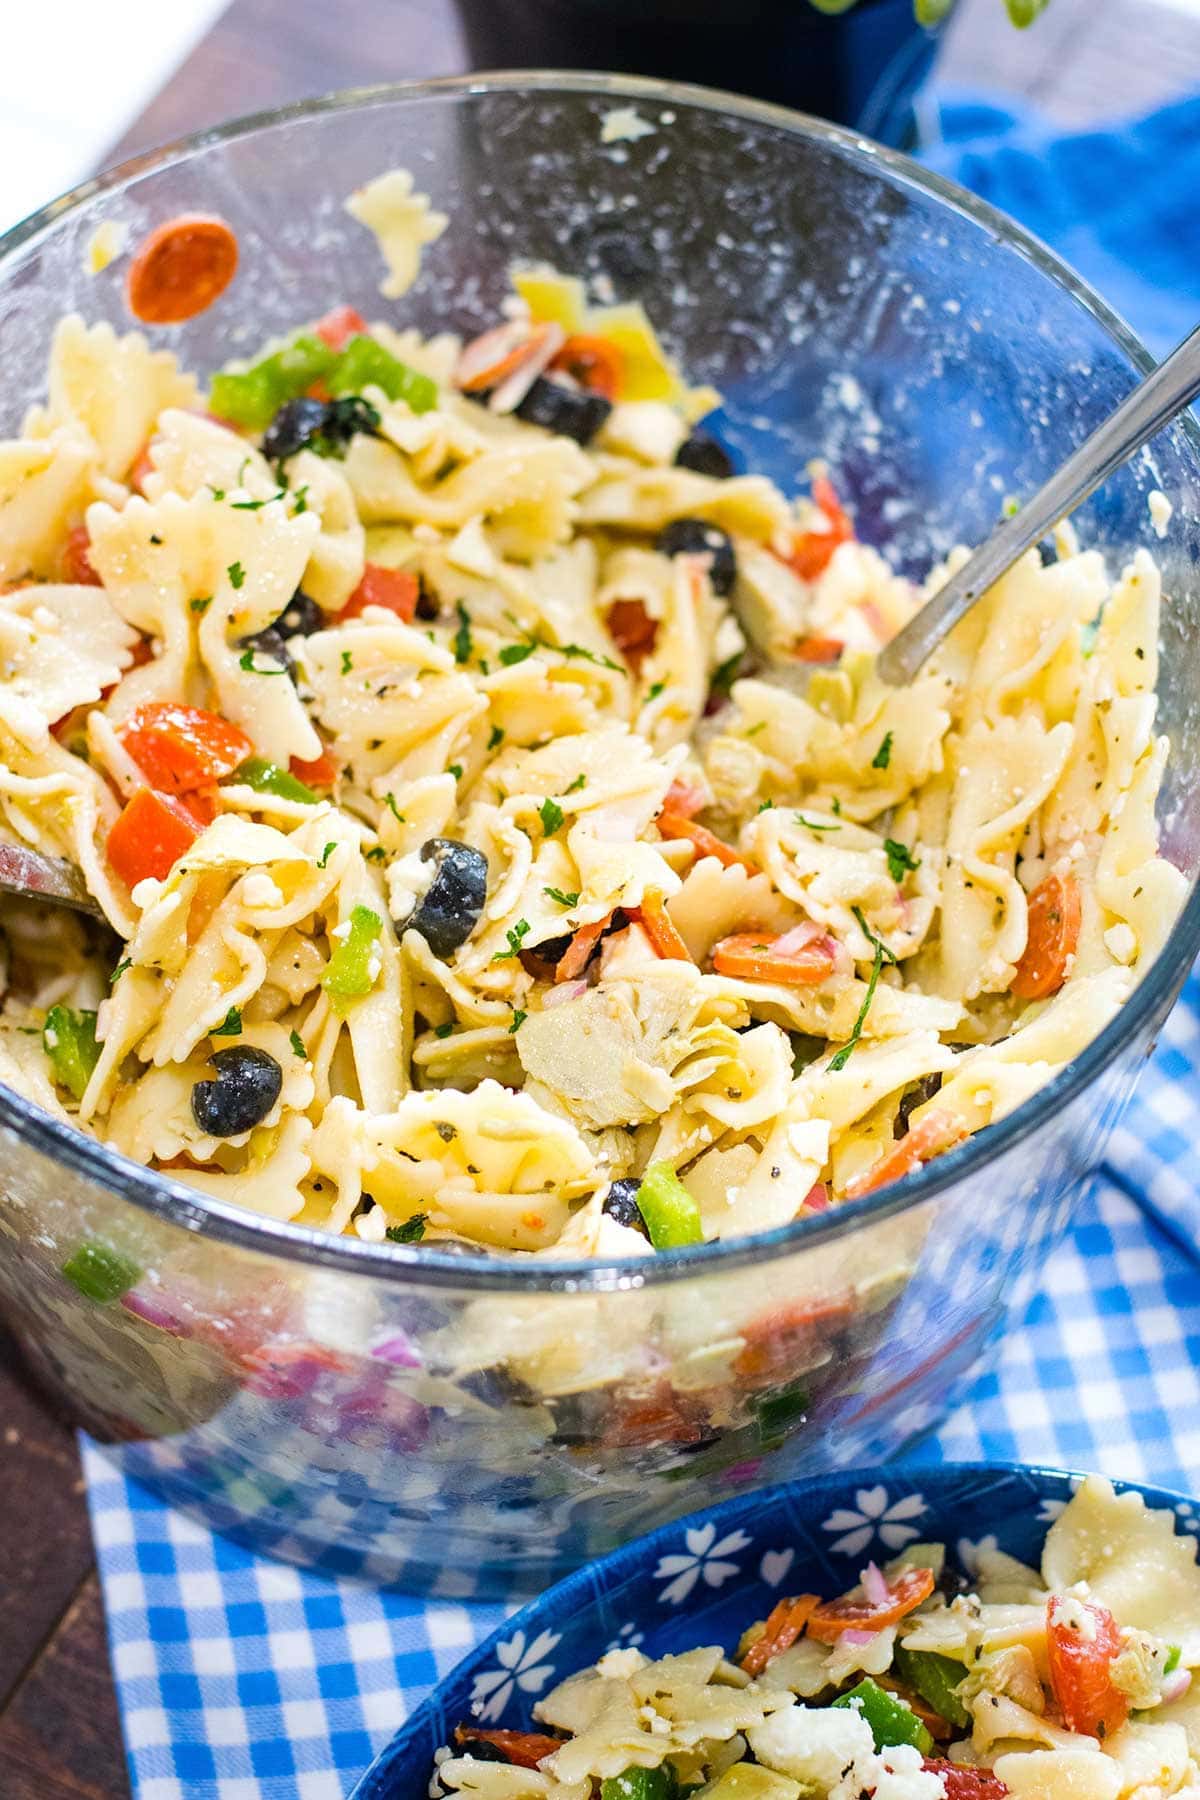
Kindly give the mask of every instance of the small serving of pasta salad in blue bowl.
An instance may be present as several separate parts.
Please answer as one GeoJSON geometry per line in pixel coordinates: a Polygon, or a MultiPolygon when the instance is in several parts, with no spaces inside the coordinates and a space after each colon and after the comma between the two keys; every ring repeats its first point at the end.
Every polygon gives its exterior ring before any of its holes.
{"type": "Polygon", "coordinates": [[[571,1577],[506,1623],[432,1694],[359,1784],[353,1800],[413,1800],[462,1794],[500,1800],[889,1800],[1195,1800],[1200,1793],[1200,1704],[1191,1685],[1200,1660],[1200,1506],[1162,1491],[1051,1471],[1001,1466],[862,1471],[771,1490],[670,1526],[571,1577]]]}

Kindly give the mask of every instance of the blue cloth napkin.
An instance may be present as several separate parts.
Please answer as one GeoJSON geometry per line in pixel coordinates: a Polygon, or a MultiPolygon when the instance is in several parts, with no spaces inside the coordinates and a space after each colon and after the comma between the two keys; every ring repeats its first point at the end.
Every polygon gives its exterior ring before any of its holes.
{"type": "MultiPolygon", "coordinates": [[[[502,1618],[498,1604],[423,1601],[311,1575],[249,1555],[161,1504],[86,1440],[84,1460],[130,1770],[138,1800],[340,1800],[415,1703],[502,1618]]],[[[1042,1288],[1006,1336],[997,1360],[918,1460],[1005,1458],[1075,1465],[1195,1491],[1200,1487],[1200,1201],[1194,1149],[1200,1138],[1200,983],[1194,976],[1069,1236],[1048,1264],[1042,1288]]],[[[947,101],[929,161],[1020,218],[1089,277],[1160,354],[1200,319],[1200,228],[1191,198],[1200,188],[1200,100],[1182,103],[1119,132],[1060,137],[989,104],[947,101]]]]}

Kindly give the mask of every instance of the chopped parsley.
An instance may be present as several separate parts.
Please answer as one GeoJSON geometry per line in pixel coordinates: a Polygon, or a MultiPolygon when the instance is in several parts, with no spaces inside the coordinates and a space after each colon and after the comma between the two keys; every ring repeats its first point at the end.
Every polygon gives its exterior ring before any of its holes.
{"type": "Polygon", "coordinates": [[[880,770],[887,770],[890,765],[891,755],[894,733],[891,730],[887,731],[872,760],[871,767],[880,770]]]}
{"type": "Polygon", "coordinates": [[[337,847],[335,839],[326,843],[324,846],[317,864],[318,868],[322,870],[326,868],[330,855],[337,847]]]}
{"type": "Polygon", "coordinates": [[[129,958],[123,958],[116,966],[113,970],[110,976],[110,985],[115,984],[120,978],[132,965],[132,960],[129,958]]]}
{"type": "Polygon", "coordinates": [[[231,1005],[222,1023],[211,1031],[210,1036],[236,1036],[242,1033],[242,1016],[239,1008],[231,1005]]]}
{"type": "Polygon", "coordinates": [[[505,733],[503,729],[498,726],[493,725],[488,739],[487,748],[489,752],[495,750],[504,739],[505,733]]]}
{"type": "Polygon", "coordinates": [[[874,998],[884,961],[895,963],[897,959],[892,951],[871,931],[860,908],[856,906],[851,910],[868,940],[873,946],[874,954],[871,972],[868,979],[866,993],[848,1040],[831,1059],[828,1065],[829,1072],[838,1072],[844,1068],[861,1037],[863,1028],[874,998]]]}
{"type": "Polygon", "coordinates": [[[736,678],[745,653],[741,649],[720,664],[714,672],[710,685],[710,693],[725,696],[729,694],[733,682],[736,678]]]}
{"type": "Polygon", "coordinates": [[[464,603],[460,600],[456,604],[456,611],[459,623],[453,639],[453,645],[456,664],[461,665],[468,663],[473,653],[473,641],[470,615],[464,603]]]}
{"type": "Polygon", "coordinates": [[[748,729],[744,734],[747,739],[753,738],[766,729],[767,720],[760,720],[748,729]]]}
{"type": "Polygon", "coordinates": [[[915,859],[909,849],[897,841],[887,838],[884,842],[890,877],[895,883],[901,883],[906,873],[917,870],[921,865],[919,859],[915,859]]]}
{"type": "Polygon", "coordinates": [[[768,810],[774,810],[774,801],[768,797],[760,803],[756,811],[760,814],[768,810]]]}
{"type": "MultiPolygon", "coordinates": [[[[281,485],[275,493],[265,498],[255,499],[231,503],[231,510],[258,510],[274,501],[282,500],[288,494],[288,489],[281,485]]],[[[235,582],[235,586],[240,586],[240,582],[235,582]]]]}
{"type": "Polygon", "coordinates": [[[809,818],[798,811],[794,816],[797,822],[808,830],[815,832],[828,832],[840,829],[840,824],[816,821],[809,818]]]}
{"type": "Polygon", "coordinates": [[[439,1025],[434,1028],[434,1036],[439,1039],[444,1039],[450,1036],[454,1030],[454,1023],[451,1021],[439,1025]]]}
{"type": "Polygon", "coordinates": [[[586,785],[587,779],[586,774],[580,773],[569,785],[563,792],[568,795],[583,789],[586,785]]]}
{"type": "Polygon", "coordinates": [[[831,799],[831,810],[835,816],[840,817],[842,811],[840,799],[835,796],[831,799]]]}
{"type": "Polygon", "coordinates": [[[544,887],[543,892],[558,904],[567,909],[573,908],[578,904],[580,897],[579,892],[565,892],[555,887],[544,887]]]}
{"type": "Polygon", "coordinates": [[[647,703],[654,700],[664,692],[666,684],[662,679],[652,684],[648,691],[647,698],[647,703]]]}
{"type": "Polygon", "coordinates": [[[293,505],[293,516],[298,516],[308,511],[308,498],[309,484],[305,483],[298,488],[292,493],[293,505]]]}
{"type": "Polygon", "coordinates": [[[407,823],[406,818],[399,810],[394,794],[389,791],[383,796],[385,805],[397,822],[403,824],[407,823]]]}
{"type": "Polygon", "coordinates": [[[290,1046],[294,1055],[303,1060],[307,1060],[307,1050],[302,1038],[294,1028],[290,1033],[289,1040],[290,1046]]]}
{"type": "Polygon", "coordinates": [[[239,590],[243,587],[245,579],[245,572],[240,561],[236,561],[227,567],[227,574],[230,582],[235,591],[239,590]]]}
{"type": "Polygon", "coordinates": [[[564,813],[557,801],[551,798],[546,798],[538,809],[544,833],[547,836],[553,835],[562,825],[564,820],[564,813]]]}
{"type": "Polygon", "coordinates": [[[461,779],[464,771],[462,765],[456,763],[448,766],[448,771],[454,778],[457,781],[461,779]]]}
{"type": "Polygon", "coordinates": [[[222,501],[225,497],[225,489],[216,487],[210,483],[210,490],[215,501],[222,501]]]}
{"type": "Polygon", "coordinates": [[[398,1243],[413,1243],[421,1241],[425,1233],[427,1214],[417,1212],[402,1224],[387,1227],[385,1234],[387,1240],[398,1243]]]}
{"type": "Polygon", "coordinates": [[[280,676],[289,674],[287,668],[278,665],[268,668],[258,666],[254,660],[255,652],[252,646],[246,648],[239,660],[239,668],[244,671],[254,673],[261,676],[280,676]]]}
{"type": "Polygon", "coordinates": [[[526,1011],[519,1009],[514,1009],[512,1021],[508,1029],[510,1035],[515,1034],[528,1016],[526,1011]]]}
{"type": "Polygon", "coordinates": [[[382,845],[377,845],[372,847],[365,852],[365,859],[374,862],[380,862],[385,860],[386,852],[382,845]]]}
{"type": "Polygon", "coordinates": [[[517,921],[515,925],[505,932],[509,948],[493,954],[492,961],[515,958],[520,954],[523,940],[528,934],[531,928],[529,922],[523,918],[517,921]]]}
{"type": "Polygon", "coordinates": [[[347,650],[342,650],[341,655],[341,675],[349,674],[353,668],[353,662],[352,653],[347,650]]]}
{"type": "Polygon", "coordinates": [[[498,654],[501,665],[507,667],[521,663],[533,654],[535,650],[539,647],[536,640],[531,640],[525,643],[502,646],[498,654]]]}
{"type": "MultiPolygon", "coordinates": [[[[622,665],[605,655],[596,653],[585,647],[571,643],[558,646],[559,653],[569,658],[581,659],[614,672],[625,674],[622,665]]],[[[555,646],[544,646],[550,648],[555,646]]]]}
{"type": "Polygon", "coordinates": [[[212,603],[212,595],[203,597],[193,598],[189,603],[189,607],[190,611],[196,614],[203,614],[212,603]]]}

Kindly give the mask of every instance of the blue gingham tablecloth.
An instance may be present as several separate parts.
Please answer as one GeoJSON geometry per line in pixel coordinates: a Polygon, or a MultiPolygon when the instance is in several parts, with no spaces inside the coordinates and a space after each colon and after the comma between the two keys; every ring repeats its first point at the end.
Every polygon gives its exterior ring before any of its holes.
{"type": "MultiPolygon", "coordinates": [[[[504,1614],[502,1605],[419,1600],[313,1575],[251,1555],[164,1506],[85,1441],[84,1462],[132,1781],[139,1800],[340,1800],[412,1707],[504,1614]]],[[[1007,1333],[997,1360],[918,1460],[1004,1458],[1076,1466],[1200,1491],[1200,1194],[1195,1147],[1200,1141],[1200,979],[1194,974],[1069,1237],[1048,1263],[1041,1291],[1007,1333]]],[[[929,160],[1006,207],[1071,258],[1163,351],[1200,317],[1200,107],[1185,103],[1123,132],[1056,139],[990,105],[947,106],[929,160]]]]}

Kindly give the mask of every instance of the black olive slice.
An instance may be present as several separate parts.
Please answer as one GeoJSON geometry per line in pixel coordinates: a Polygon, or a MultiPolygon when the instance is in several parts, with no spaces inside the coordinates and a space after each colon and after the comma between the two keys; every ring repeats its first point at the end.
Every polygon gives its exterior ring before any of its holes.
{"type": "Polygon", "coordinates": [[[570,438],[582,445],[589,443],[599,430],[612,410],[611,403],[602,395],[539,376],[515,410],[518,417],[529,423],[570,438]]]}
{"type": "Polygon", "coordinates": [[[316,602],[301,589],[297,589],[283,612],[275,622],[275,629],[284,636],[308,636],[322,629],[325,623],[324,614],[316,602]]]}
{"type": "Polygon", "coordinates": [[[272,460],[284,460],[296,454],[324,430],[328,412],[328,403],[313,398],[301,397],[286,402],[278,409],[264,433],[261,442],[263,455],[272,460]]]}
{"type": "Polygon", "coordinates": [[[725,596],[732,592],[737,572],[736,558],[732,541],[727,533],[707,521],[697,518],[680,518],[670,522],[658,535],[655,546],[661,553],[672,557],[682,554],[705,554],[711,558],[709,576],[714,593],[725,596]]]}
{"type": "Polygon", "coordinates": [[[676,466],[719,479],[728,479],[736,473],[734,463],[728,451],[710,434],[696,429],[680,446],[674,459],[676,466]]]}
{"type": "Polygon", "coordinates": [[[648,1235],[643,1217],[636,1199],[641,1184],[638,1178],[620,1178],[612,1183],[602,1206],[603,1213],[611,1217],[619,1224],[639,1231],[644,1235],[648,1235]]]}
{"type": "Polygon", "coordinates": [[[191,1099],[193,1116],[201,1130],[210,1136],[228,1138],[250,1130],[267,1116],[278,1099],[282,1088],[282,1070],[278,1061],[266,1051],[250,1045],[236,1045],[216,1051],[210,1059],[216,1070],[216,1079],[195,1082],[191,1099]]]}
{"type": "Polygon", "coordinates": [[[486,900],[488,867],[487,859],[481,852],[456,840],[435,837],[421,846],[421,859],[435,864],[433,880],[402,928],[419,930],[435,955],[445,959],[467,941],[477,926],[486,900]]]}

